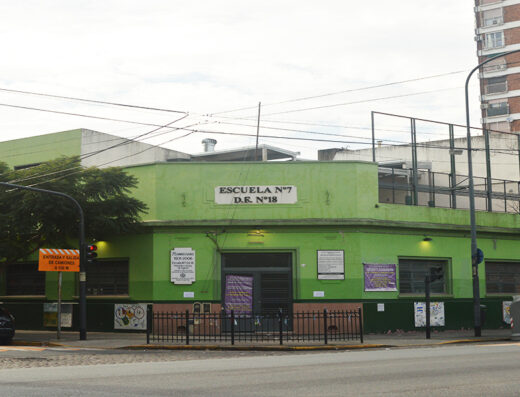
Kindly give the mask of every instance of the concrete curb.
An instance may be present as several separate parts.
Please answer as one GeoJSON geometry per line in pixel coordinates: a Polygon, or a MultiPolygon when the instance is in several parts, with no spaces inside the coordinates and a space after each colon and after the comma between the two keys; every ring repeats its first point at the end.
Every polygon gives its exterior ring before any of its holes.
{"type": "Polygon", "coordinates": [[[351,350],[387,348],[399,348],[432,347],[456,344],[483,343],[512,341],[510,336],[505,338],[463,339],[430,343],[413,343],[404,345],[396,344],[367,344],[345,345],[314,345],[306,346],[284,345],[251,345],[247,346],[219,345],[171,345],[143,344],[115,347],[111,347],[67,345],[66,343],[61,343],[45,341],[28,341],[18,340],[12,341],[11,345],[18,346],[51,347],[76,348],[102,349],[127,350],[207,350],[230,351],[310,351],[351,350]]]}
{"type": "Polygon", "coordinates": [[[449,341],[442,342],[438,343],[441,345],[458,344],[476,343],[493,342],[506,341],[510,341],[513,339],[510,337],[506,337],[504,338],[494,338],[474,339],[465,339],[449,341]]]}
{"type": "Polygon", "coordinates": [[[143,345],[135,345],[118,348],[119,349],[125,349],[134,350],[138,349],[161,350],[208,350],[231,351],[305,351],[328,350],[351,350],[375,348],[381,348],[396,347],[391,345],[381,344],[346,345],[332,345],[298,346],[285,345],[279,346],[275,346],[271,345],[267,346],[258,345],[244,346],[231,346],[209,345],[161,345],[145,344],[143,345]]]}
{"type": "Polygon", "coordinates": [[[49,342],[45,341],[46,342],[32,341],[14,340],[9,344],[12,346],[23,346],[44,347],[62,347],[64,346],[60,343],[49,342]]]}

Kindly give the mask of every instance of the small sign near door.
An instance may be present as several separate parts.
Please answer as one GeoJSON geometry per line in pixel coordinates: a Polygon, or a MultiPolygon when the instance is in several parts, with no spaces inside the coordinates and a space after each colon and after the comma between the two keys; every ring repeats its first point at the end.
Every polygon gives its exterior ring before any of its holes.
{"type": "Polygon", "coordinates": [[[317,257],[318,279],[321,280],[345,280],[344,267],[344,250],[317,250],[317,257]]]}
{"type": "Polygon", "coordinates": [[[195,280],[195,251],[191,248],[174,248],[171,252],[171,282],[175,284],[192,284],[195,280]]]}

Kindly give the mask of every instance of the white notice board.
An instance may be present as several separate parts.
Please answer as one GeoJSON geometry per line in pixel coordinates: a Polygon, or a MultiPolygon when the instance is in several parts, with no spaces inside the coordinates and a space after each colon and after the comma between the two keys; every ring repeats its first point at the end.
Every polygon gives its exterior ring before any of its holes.
{"type": "Polygon", "coordinates": [[[345,276],[344,267],[344,250],[317,250],[317,261],[318,279],[323,280],[344,280],[345,276]]]}
{"type": "Polygon", "coordinates": [[[174,248],[171,252],[171,282],[175,284],[192,284],[195,280],[195,251],[191,248],[174,248]]]}

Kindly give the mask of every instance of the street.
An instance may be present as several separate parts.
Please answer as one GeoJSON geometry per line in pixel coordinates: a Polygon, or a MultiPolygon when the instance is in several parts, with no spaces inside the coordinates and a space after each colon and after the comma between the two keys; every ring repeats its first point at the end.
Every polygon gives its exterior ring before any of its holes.
{"type": "MultiPolygon", "coordinates": [[[[169,395],[182,396],[320,396],[371,395],[408,396],[420,395],[437,396],[518,396],[520,389],[520,343],[493,343],[398,349],[376,349],[372,350],[304,353],[216,352],[193,351],[145,352],[116,351],[100,353],[95,351],[81,350],[67,352],[51,350],[25,353],[26,357],[47,358],[66,355],[79,357],[76,362],[84,362],[90,365],[63,365],[50,368],[37,367],[0,369],[0,394],[10,396],[100,395],[151,396],[169,395]],[[104,360],[99,357],[108,357],[110,364],[95,364],[104,360]]],[[[24,353],[19,351],[0,352],[0,361],[24,357],[24,353]]]]}

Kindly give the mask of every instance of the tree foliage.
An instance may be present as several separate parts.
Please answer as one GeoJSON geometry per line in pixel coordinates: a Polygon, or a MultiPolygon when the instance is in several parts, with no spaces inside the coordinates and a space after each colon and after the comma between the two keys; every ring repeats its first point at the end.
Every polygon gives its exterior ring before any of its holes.
{"type": "MultiPolygon", "coordinates": [[[[142,202],[130,196],[130,191],[137,186],[137,179],[118,168],[99,169],[94,167],[85,169],[80,166],[79,157],[64,157],[59,159],[43,163],[36,167],[14,171],[0,161],[0,181],[52,190],[68,194],[77,200],[83,209],[85,216],[85,233],[87,239],[105,240],[110,236],[138,231],[140,215],[147,210],[147,206],[142,202]]],[[[70,200],[53,195],[23,190],[15,190],[0,186],[0,261],[12,261],[24,258],[43,246],[64,248],[77,246],[76,242],[79,236],[79,216],[76,208],[70,200]]]]}

